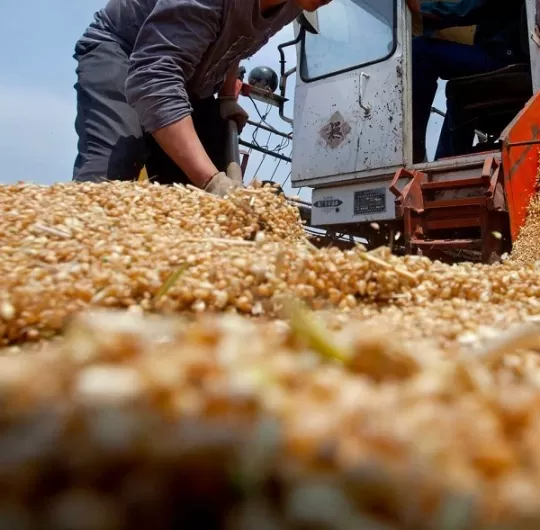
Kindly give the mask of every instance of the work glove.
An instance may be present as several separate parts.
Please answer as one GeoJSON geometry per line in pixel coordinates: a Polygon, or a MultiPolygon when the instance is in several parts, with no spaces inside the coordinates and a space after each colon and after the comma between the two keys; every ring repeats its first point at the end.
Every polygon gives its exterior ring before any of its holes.
{"type": "Polygon", "coordinates": [[[241,166],[235,162],[231,162],[227,168],[227,177],[231,179],[242,187],[243,187],[243,176],[241,166]]]}
{"type": "Polygon", "coordinates": [[[220,109],[220,116],[224,121],[231,120],[235,121],[237,125],[239,134],[242,131],[249,117],[246,111],[238,104],[237,99],[233,96],[225,96],[219,97],[220,109]]]}
{"type": "Polygon", "coordinates": [[[239,188],[243,186],[242,182],[235,179],[231,178],[224,172],[219,172],[213,177],[209,181],[204,188],[204,191],[223,198],[228,195],[235,189],[239,188]]]}

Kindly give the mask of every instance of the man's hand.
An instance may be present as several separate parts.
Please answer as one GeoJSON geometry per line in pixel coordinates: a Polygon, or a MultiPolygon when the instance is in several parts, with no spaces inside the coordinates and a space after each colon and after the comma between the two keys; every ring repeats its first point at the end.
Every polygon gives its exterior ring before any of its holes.
{"type": "Polygon", "coordinates": [[[219,96],[220,108],[220,116],[224,121],[233,120],[237,123],[238,131],[240,133],[248,120],[249,116],[245,110],[238,104],[237,99],[233,96],[219,96]]]}
{"type": "Polygon", "coordinates": [[[243,186],[242,182],[232,178],[223,172],[219,172],[212,178],[204,188],[204,191],[223,198],[234,190],[243,186]]]}

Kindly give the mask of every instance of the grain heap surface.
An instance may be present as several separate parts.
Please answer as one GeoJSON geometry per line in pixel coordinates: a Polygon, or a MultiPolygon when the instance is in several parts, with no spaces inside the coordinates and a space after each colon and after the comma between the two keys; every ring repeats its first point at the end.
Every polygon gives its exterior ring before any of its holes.
{"type": "Polygon", "coordinates": [[[356,292],[370,299],[385,299],[399,291],[404,281],[397,274],[363,259],[361,249],[345,253],[335,249],[315,251],[305,237],[297,210],[269,189],[240,191],[228,201],[184,188],[125,183],[106,184],[56,185],[49,188],[28,185],[0,186],[0,249],[2,256],[0,270],[0,343],[39,339],[58,333],[67,317],[90,305],[123,308],[137,307],[147,311],[237,311],[248,314],[274,316],[273,296],[289,290],[321,307],[329,303],[340,307],[356,306],[356,292]],[[162,288],[176,272],[182,277],[161,296],[162,288]]]}
{"type": "Polygon", "coordinates": [[[499,529],[501,523],[529,518],[529,526],[515,524],[503,528],[538,528],[540,481],[540,365],[534,349],[540,346],[539,326],[532,323],[494,341],[476,341],[454,349],[452,357],[429,340],[406,345],[387,328],[355,322],[324,338],[342,358],[331,362],[300,327],[279,322],[258,323],[235,316],[200,316],[195,322],[108,312],[79,316],[62,342],[37,354],[0,357],[0,395],[2,399],[0,441],[0,516],[13,528],[39,528],[105,530],[130,528],[333,529],[499,529]]]}
{"type": "Polygon", "coordinates": [[[384,249],[368,254],[360,247],[346,252],[334,248],[317,250],[306,239],[296,210],[270,190],[245,190],[228,201],[181,187],[168,187],[145,184],[115,183],[105,184],[58,185],[47,188],[27,184],[0,187],[0,252],[0,345],[51,337],[61,330],[67,318],[90,306],[162,312],[177,312],[234,311],[258,317],[276,317],[276,299],[285,293],[300,297],[316,309],[338,308],[342,311],[357,311],[362,318],[385,311],[415,336],[441,331],[441,339],[456,338],[459,334],[484,324],[503,325],[539,311],[540,271],[533,264],[509,263],[492,267],[468,264],[452,267],[416,257],[397,258],[384,249]]]}
{"type": "Polygon", "coordinates": [[[515,260],[492,266],[465,264],[450,266],[417,257],[395,258],[385,248],[367,254],[361,247],[348,251],[314,249],[305,238],[296,212],[270,190],[242,190],[230,203],[182,188],[122,184],[41,187],[22,185],[0,188],[0,251],[0,339],[5,345],[52,336],[62,329],[66,318],[89,307],[129,309],[119,313],[86,313],[75,320],[64,337],[30,354],[18,347],[6,349],[0,359],[0,521],[9,527],[99,530],[131,528],[332,529],[474,530],[511,520],[510,528],[539,528],[540,458],[537,441],[540,434],[540,266],[515,260]],[[313,325],[303,311],[283,312],[290,295],[315,308],[322,321],[313,325]],[[189,319],[141,316],[144,311],[195,315],[189,319]],[[208,312],[233,312],[262,318],[255,320],[208,312]]]}

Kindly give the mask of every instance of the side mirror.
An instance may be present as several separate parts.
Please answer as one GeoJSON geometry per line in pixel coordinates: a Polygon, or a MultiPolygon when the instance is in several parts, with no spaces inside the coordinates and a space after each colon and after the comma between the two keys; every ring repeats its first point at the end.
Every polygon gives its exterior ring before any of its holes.
{"type": "Polygon", "coordinates": [[[318,15],[317,11],[313,12],[308,12],[304,11],[297,17],[297,21],[300,27],[305,30],[305,31],[315,35],[319,34],[319,28],[318,15]]]}

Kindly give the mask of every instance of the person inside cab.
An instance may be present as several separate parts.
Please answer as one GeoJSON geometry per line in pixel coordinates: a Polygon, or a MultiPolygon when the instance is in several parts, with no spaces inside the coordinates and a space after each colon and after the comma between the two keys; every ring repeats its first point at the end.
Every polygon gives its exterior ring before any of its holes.
{"type": "MultiPolygon", "coordinates": [[[[525,60],[521,45],[522,14],[525,0],[406,0],[413,14],[412,75],[413,105],[413,162],[418,163],[426,161],[426,133],[439,78],[445,80],[491,72],[525,60]]],[[[436,159],[454,155],[452,132],[452,110],[449,104],[437,150],[436,159]]]]}
{"type": "Polygon", "coordinates": [[[242,127],[248,116],[236,101],[239,61],[254,54],[275,34],[305,11],[314,11],[331,0],[134,0],[109,0],[108,4],[96,14],[94,20],[77,43],[74,56],[78,63],[76,132],[79,138],[73,181],[136,180],[143,166],[147,168],[149,177],[161,183],[189,183],[220,196],[241,184],[225,174],[226,120],[233,119],[242,127]],[[159,161],[157,170],[153,171],[151,160],[159,161]]]}

